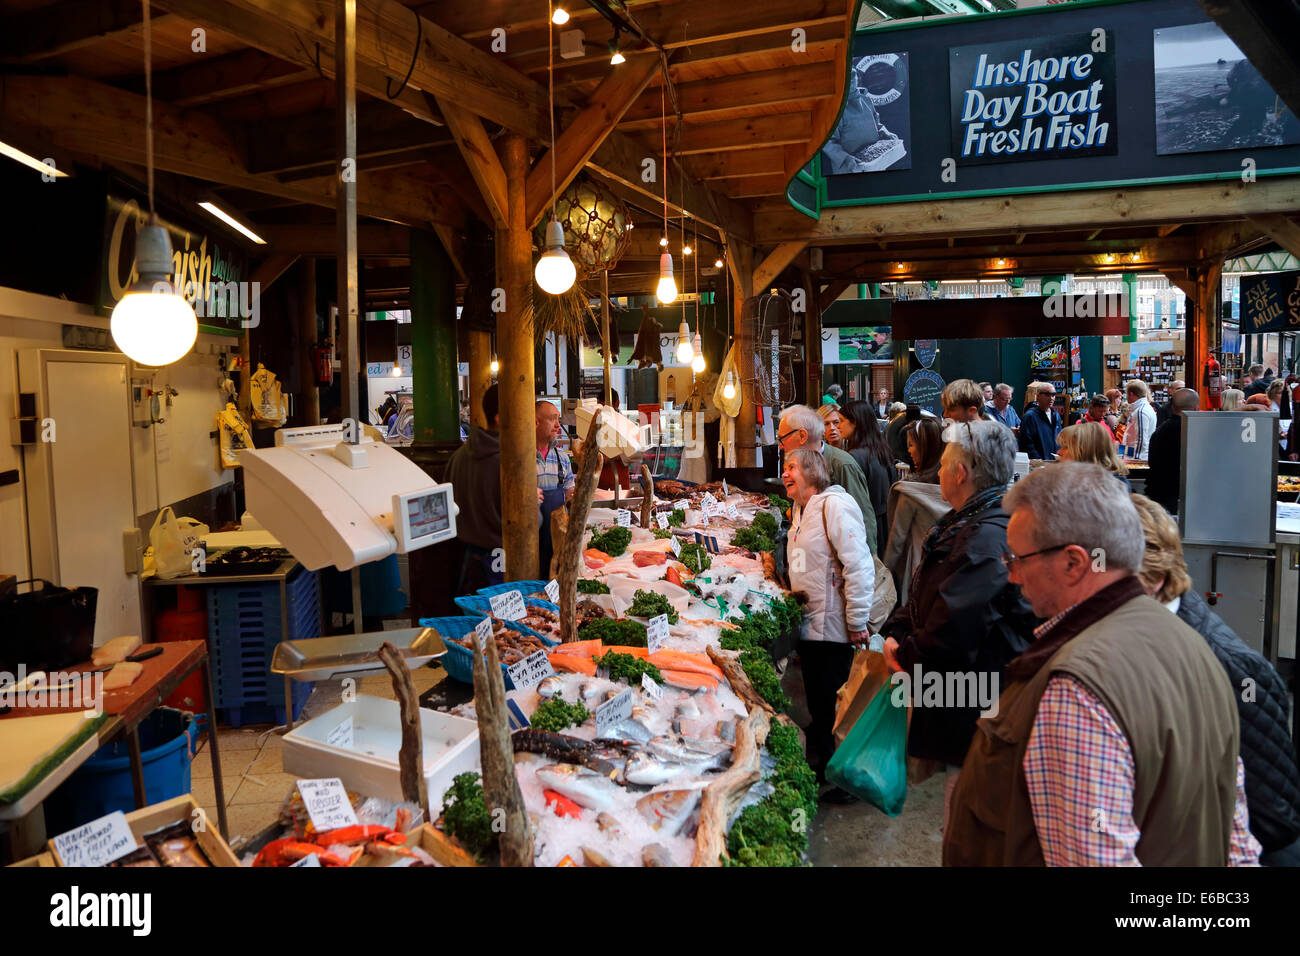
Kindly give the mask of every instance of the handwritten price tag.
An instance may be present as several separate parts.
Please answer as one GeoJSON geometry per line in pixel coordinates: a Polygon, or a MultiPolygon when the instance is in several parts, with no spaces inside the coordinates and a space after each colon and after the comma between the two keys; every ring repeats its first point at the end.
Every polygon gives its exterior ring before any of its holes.
{"type": "Polygon", "coordinates": [[[681,550],[681,545],[679,539],[674,535],[670,540],[670,545],[675,556],[680,556],[681,550]]]}
{"type": "Polygon", "coordinates": [[[659,529],[666,530],[670,527],[669,515],[665,512],[661,512],[656,515],[656,521],[659,529]]]}
{"type": "Polygon", "coordinates": [[[508,667],[508,674],[516,689],[522,690],[533,686],[554,673],[546,651],[537,651],[522,660],[508,667]]]}
{"type": "Polygon", "coordinates": [[[297,867],[311,867],[320,868],[320,863],[317,854],[311,854],[290,865],[290,868],[297,867]]]}
{"type": "Polygon", "coordinates": [[[597,737],[604,737],[614,728],[631,716],[635,698],[631,688],[627,688],[615,697],[598,706],[596,713],[597,737]]]}
{"type": "Polygon", "coordinates": [[[722,490],[724,498],[729,496],[730,492],[727,483],[725,479],[722,479],[722,490]]]}
{"type": "Polygon", "coordinates": [[[358,820],[340,778],[297,779],[297,786],[313,825],[318,833],[345,826],[357,825],[358,820]]]}
{"type": "Polygon", "coordinates": [[[343,748],[352,748],[354,744],[354,730],[353,717],[350,715],[327,734],[327,745],[343,748]]]}
{"type": "Polygon", "coordinates": [[[643,673],[641,679],[641,685],[644,692],[649,698],[655,701],[661,700],[663,696],[663,691],[659,684],[647,675],[643,673]]]}
{"type": "Polygon", "coordinates": [[[558,581],[552,578],[545,587],[545,593],[550,601],[558,604],[560,595],[558,581]]]}
{"type": "Polygon", "coordinates": [[[518,589],[489,597],[492,615],[502,620],[518,621],[527,616],[527,610],[521,593],[518,589]]]}
{"type": "Polygon", "coordinates": [[[116,811],[53,838],[54,848],[65,867],[100,867],[132,852],[137,848],[137,841],[133,835],[122,811],[116,811]]]}
{"type": "Polygon", "coordinates": [[[686,511],[688,508],[688,502],[684,499],[679,499],[674,501],[673,506],[674,510],[686,511]]]}
{"type": "Polygon", "coordinates": [[[647,646],[650,654],[657,653],[669,637],[669,626],[667,614],[660,614],[650,619],[647,628],[647,646]]]}
{"type": "Polygon", "coordinates": [[[739,519],[739,513],[737,507],[731,503],[727,503],[726,508],[727,516],[732,519],[739,519]]]}
{"type": "Polygon", "coordinates": [[[626,509],[618,509],[616,513],[616,520],[617,526],[626,528],[631,526],[631,512],[626,509]]]}
{"type": "Polygon", "coordinates": [[[486,652],[487,643],[493,639],[493,628],[491,618],[485,618],[475,625],[475,630],[480,644],[484,652],[486,652]]]}

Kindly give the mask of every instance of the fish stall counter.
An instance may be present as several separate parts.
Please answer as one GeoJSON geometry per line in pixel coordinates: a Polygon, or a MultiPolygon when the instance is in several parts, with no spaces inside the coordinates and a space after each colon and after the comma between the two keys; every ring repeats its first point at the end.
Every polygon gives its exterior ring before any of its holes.
{"type": "MultiPolygon", "coordinates": [[[[767,649],[799,626],[799,607],[776,580],[772,555],[780,521],[767,496],[734,491],[720,483],[696,486],[666,480],[657,484],[651,529],[620,525],[614,512],[592,512],[577,585],[578,640],[550,648],[547,667],[524,677],[512,667],[515,686],[508,699],[529,727],[513,733],[517,777],[533,827],[536,866],[673,866],[747,863],[798,865],[806,848],[806,834],[786,833],[787,846],[763,846],[748,830],[770,833],[774,801],[794,798],[815,814],[816,782],[803,757],[797,728],[775,715],[789,706],[767,649]],[[734,785],[739,762],[755,760],[752,776],[743,778],[731,817],[718,822],[709,792],[734,785]],[[740,753],[741,724],[757,711],[772,719],[765,749],[740,753]],[[709,838],[713,825],[728,830],[725,861],[709,838]]],[[[516,639],[500,627],[495,634],[502,655],[514,651],[516,639]]],[[[549,643],[559,640],[559,620],[537,633],[549,643]]],[[[472,701],[451,712],[472,717],[472,701]]]]}

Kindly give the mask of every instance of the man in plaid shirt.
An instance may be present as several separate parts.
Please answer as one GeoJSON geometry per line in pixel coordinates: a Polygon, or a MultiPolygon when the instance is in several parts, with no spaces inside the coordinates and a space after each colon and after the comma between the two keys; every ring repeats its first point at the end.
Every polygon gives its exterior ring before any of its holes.
{"type": "Polygon", "coordinates": [[[1249,832],[1234,690],[1203,639],[1144,593],[1134,573],[1141,568],[1145,542],[1137,512],[1124,488],[1097,465],[1063,462],[1032,473],[1009,490],[1002,505],[1009,514],[1006,563],[1010,578],[1045,623],[1035,629],[1031,647],[1007,665],[997,715],[981,719],[958,782],[943,848],[946,865],[1256,865],[1261,847],[1249,832]]]}
{"type": "Polygon", "coordinates": [[[552,554],[552,542],[550,524],[551,513],[566,503],[573,493],[575,482],[569,457],[556,446],[555,441],[560,429],[560,412],[556,405],[548,400],[537,401],[535,422],[536,432],[537,474],[541,512],[539,551],[539,569],[543,576],[548,575],[552,554]]]}

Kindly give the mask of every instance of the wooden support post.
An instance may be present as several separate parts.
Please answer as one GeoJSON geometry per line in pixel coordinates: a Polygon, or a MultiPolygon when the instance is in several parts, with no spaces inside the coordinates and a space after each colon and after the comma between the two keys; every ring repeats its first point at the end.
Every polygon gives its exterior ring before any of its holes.
{"type": "Polygon", "coordinates": [[[821,315],[820,290],[821,282],[805,269],[802,274],[806,307],[804,335],[805,349],[805,403],[813,407],[822,394],[821,315]]]}
{"type": "Polygon", "coordinates": [[[754,249],[739,242],[728,242],[728,263],[733,279],[733,307],[735,338],[740,365],[739,376],[743,384],[741,409],[736,421],[736,468],[758,468],[758,450],[755,428],[757,419],[756,408],[753,402],[753,383],[748,381],[755,375],[753,362],[756,346],[744,320],[746,302],[754,295],[754,249]]]}
{"type": "Polygon", "coordinates": [[[482,409],[482,397],[491,384],[491,340],[489,332],[472,329],[467,331],[468,345],[467,360],[469,365],[468,388],[470,420],[472,424],[482,428],[489,428],[482,409]]]}
{"type": "Polygon", "coordinates": [[[1189,312],[1185,336],[1185,382],[1199,393],[1201,409],[1208,409],[1208,392],[1202,385],[1204,378],[1203,373],[1208,353],[1212,345],[1212,326],[1218,318],[1219,285],[1223,263],[1222,257],[1215,257],[1198,265],[1194,273],[1194,287],[1188,299],[1189,312]]]}
{"type": "Polygon", "coordinates": [[[509,217],[509,227],[497,231],[497,278],[505,293],[506,309],[497,316],[497,338],[500,429],[502,528],[506,578],[511,581],[537,578],[539,551],[535,434],[535,388],[534,343],[531,325],[525,318],[531,312],[532,280],[531,238],[527,227],[525,186],[528,170],[527,145],[522,135],[510,134],[501,139],[502,164],[506,174],[509,217]]]}
{"type": "Polygon", "coordinates": [[[301,263],[299,278],[298,326],[299,330],[299,373],[301,384],[300,414],[303,426],[320,425],[319,389],[316,383],[316,371],[313,351],[318,340],[316,305],[316,259],[306,257],[301,263]]]}

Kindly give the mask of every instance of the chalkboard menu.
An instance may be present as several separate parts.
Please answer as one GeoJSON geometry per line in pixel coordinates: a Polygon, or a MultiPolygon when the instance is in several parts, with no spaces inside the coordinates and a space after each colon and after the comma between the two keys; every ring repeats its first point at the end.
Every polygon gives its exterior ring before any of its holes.
{"type": "Polygon", "coordinates": [[[928,369],[921,369],[912,373],[906,381],[904,387],[904,403],[915,404],[938,415],[942,415],[941,394],[946,384],[944,379],[935,371],[928,369]]]}
{"type": "Polygon", "coordinates": [[[1293,331],[1300,327],[1300,270],[1243,277],[1240,286],[1240,329],[1243,334],[1282,331],[1293,331]]]}

